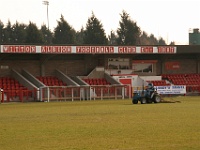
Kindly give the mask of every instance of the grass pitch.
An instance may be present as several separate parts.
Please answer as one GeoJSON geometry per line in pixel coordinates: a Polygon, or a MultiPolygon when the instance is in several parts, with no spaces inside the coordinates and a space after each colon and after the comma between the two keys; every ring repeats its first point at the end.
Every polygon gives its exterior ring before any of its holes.
{"type": "MultiPolygon", "coordinates": [[[[179,103],[140,104],[133,105],[131,100],[103,100],[89,101],[67,102],[33,103],[16,103],[0,104],[0,149],[5,150],[35,150],[37,149],[44,150],[124,150],[200,150],[200,97],[192,97],[187,96],[183,97],[176,97],[172,99],[181,102],[179,103]]],[[[170,100],[172,98],[165,98],[170,100]]]]}

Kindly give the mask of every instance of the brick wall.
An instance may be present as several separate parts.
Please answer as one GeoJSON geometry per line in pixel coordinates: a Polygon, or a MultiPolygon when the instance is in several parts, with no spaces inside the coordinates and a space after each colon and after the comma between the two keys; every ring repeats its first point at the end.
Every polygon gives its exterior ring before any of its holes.
{"type": "Polygon", "coordinates": [[[44,71],[46,76],[50,75],[54,75],[55,73],[55,69],[57,69],[66,74],[66,75],[73,76],[79,76],[84,74],[85,72],[85,62],[82,60],[66,60],[68,61],[60,60],[51,60],[53,61],[49,61],[44,64],[44,71]]]}
{"type": "MultiPolygon", "coordinates": [[[[64,73],[70,76],[84,76],[89,74],[98,64],[99,58],[104,63],[103,66],[106,67],[107,65],[107,59],[113,57],[111,58],[119,57],[119,55],[110,55],[106,56],[102,55],[82,55],[77,56],[73,55],[74,56],[68,55],[62,55],[62,57],[56,57],[56,59],[51,59],[44,61],[45,59],[41,59],[42,55],[39,60],[39,58],[35,58],[35,60],[1,60],[0,63],[1,68],[0,69],[0,76],[10,76],[10,70],[13,69],[17,70],[19,73],[23,69],[27,70],[28,71],[35,76],[40,76],[41,74],[46,75],[54,75],[55,68],[56,69],[58,69],[64,73]]],[[[183,59],[178,57],[174,55],[173,56],[169,55],[171,56],[164,58],[166,59],[158,58],[150,58],[153,60],[158,60],[158,61],[153,67],[155,72],[151,73],[150,75],[170,74],[179,73],[199,73],[196,71],[200,70],[200,59],[196,58],[197,59],[193,59],[193,55],[191,58],[184,55],[183,59]],[[175,70],[167,70],[165,66],[166,61],[167,62],[179,62],[180,66],[180,68],[175,70]]],[[[127,55],[122,57],[126,58],[130,58],[130,61],[135,60],[133,59],[137,56],[135,55],[127,55]]]]}
{"type": "Polygon", "coordinates": [[[4,67],[0,69],[0,76],[10,76],[10,73],[11,69],[15,69],[16,71],[21,72],[22,69],[24,69],[31,72],[31,73],[35,75],[39,75],[40,73],[40,63],[39,61],[35,61],[31,60],[32,61],[23,60],[25,61],[13,60],[8,60],[6,61],[0,62],[0,65],[3,66],[4,66],[4,67]],[[7,66],[9,68],[5,69],[7,68],[3,68],[7,66]]]}

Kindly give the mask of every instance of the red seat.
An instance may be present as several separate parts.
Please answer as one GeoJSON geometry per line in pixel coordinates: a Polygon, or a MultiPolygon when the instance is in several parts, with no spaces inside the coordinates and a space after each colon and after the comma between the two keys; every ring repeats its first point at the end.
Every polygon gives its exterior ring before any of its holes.
{"type": "Polygon", "coordinates": [[[44,77],[39,76],[41,77],[36,77],[37,79],[43,83],[48,86],[63,86],[67,84],[63,83],[63,81],[58,79],[57,77],[51,76],[42,76],[44,77]]]}

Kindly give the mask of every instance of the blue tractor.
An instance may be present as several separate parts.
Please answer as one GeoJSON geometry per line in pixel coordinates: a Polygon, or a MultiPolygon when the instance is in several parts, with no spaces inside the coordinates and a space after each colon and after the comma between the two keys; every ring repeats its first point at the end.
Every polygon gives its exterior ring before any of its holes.
{"type": "Polygon", "coordinates": [[[138,91],[134,91],[133,95],[134,93],[134,95],[132,99],[132,103],[134,104],[138,104],[139,100],[141,103],[141,104],[152,103],[157,103],[161,102],[161,98],[159,94],[157,92],[152,83],[149,83],[147,89],[145,90],[138,91]]]}

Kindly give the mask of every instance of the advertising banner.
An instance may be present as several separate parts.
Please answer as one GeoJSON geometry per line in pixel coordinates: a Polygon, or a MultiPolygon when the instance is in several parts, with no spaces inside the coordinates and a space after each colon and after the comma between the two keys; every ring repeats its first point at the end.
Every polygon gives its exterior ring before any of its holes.
{"type": "Polygon", "coordinates": [[[178,51],[176,51],[176,47],[172,46],[72,46],[64,45],[60,46],[56,45],[31,45],[0,45],[0,53],[41,53],[50,54],[54,53],[61,54],[71,54],[69,53],[78,54],[164,54],[174,54],[178,51]]]}
{"type": "Polygon", "coordinates": [[[166,70],[176,70],[180,69],[180,62],[176,62],[178,61],[174,62],[166,62],[165,65],[166,70]]]}
{"type": "Polygon", "coordinates": [[[155,88],[156,88],[158,93],[160,94],[164,94],[162,95],[167,94],[186,94],[186,86],[184,85],[174,85],[170,86],[155,86],[155,88]]]}

